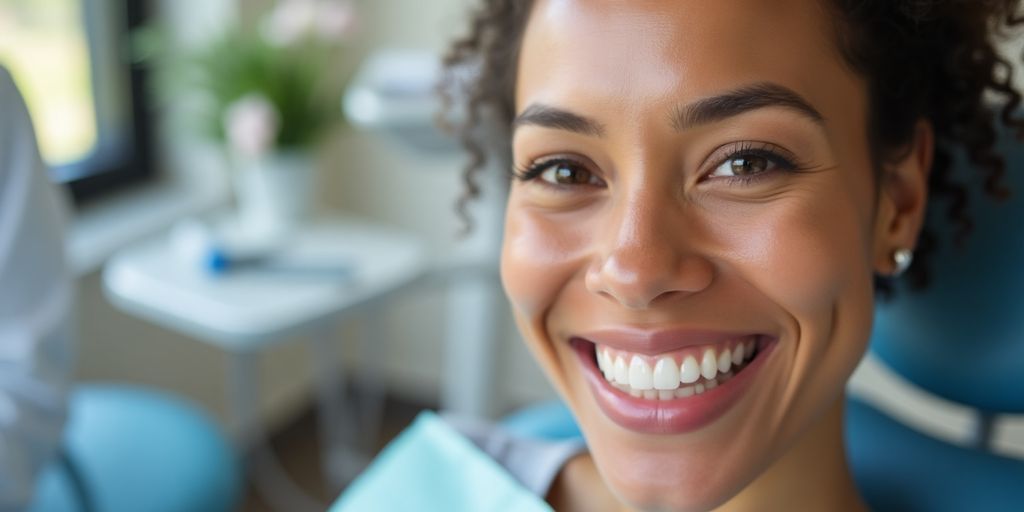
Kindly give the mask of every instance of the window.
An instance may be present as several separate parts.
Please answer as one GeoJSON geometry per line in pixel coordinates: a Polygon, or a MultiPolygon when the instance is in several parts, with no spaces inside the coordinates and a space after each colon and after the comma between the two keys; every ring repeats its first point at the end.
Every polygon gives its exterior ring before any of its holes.
{"type": "Polygon", "coordinates": [[[0,63],[10,70],[25,98],[32,115],[44,160],[51,166],[53,181],[69,186],[76,203],[81,203],[126,185],[152,177],[150,125],[147,110],[145,74],[130,62],[130,32],[143,21],[143,2],[139,0],[0,0],[0,63]]]}

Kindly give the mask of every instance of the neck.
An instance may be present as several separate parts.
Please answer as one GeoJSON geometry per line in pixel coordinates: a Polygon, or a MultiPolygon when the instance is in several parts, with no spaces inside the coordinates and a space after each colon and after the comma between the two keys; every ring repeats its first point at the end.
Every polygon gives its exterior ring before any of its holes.
{"type": "MultiPolygon", "coordinates": [[[[841,398],[779,459],[741,492],[716,511],[721,512],[810,510],[825,510],[845,512],[864,512],[868,510],[857,491],[846,461],[843,439],[843,416],[845,400],[841,398]]],[[[620,505],[603,482],[590,456],[583,455],[569,461],[557,478],[548,497],[549,504],[560,511],[628,510],[620,505]]]]}

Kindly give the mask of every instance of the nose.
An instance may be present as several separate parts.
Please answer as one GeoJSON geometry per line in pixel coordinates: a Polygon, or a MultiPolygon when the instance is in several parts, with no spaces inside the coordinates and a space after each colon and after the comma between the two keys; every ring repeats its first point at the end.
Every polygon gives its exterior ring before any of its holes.
{"type": "Polygon", "coordinates": [[[701,255],[693,223],[675,208],[667,208],[654,201],[639,200],[624,208],[608,226],[607,235],[595,250],[595,255],[586,271],[585,280],[588,291],[607,297],[630,309],[646,309],[669,298],[691,295],[710,287],[716,271],[711,261],[701,255]]]}

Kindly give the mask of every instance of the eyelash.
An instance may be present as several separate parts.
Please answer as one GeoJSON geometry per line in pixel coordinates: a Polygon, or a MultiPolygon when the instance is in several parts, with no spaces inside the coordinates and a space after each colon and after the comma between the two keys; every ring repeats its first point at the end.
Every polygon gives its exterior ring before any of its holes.
{"type": "MultiPolygon", "coordinates": [[[[547,170],[555,166],[563,165],[575,167],[584,167],[586,166],[574,158],[560,157],[545,159],[535,162],[528,166],[515,168],[512,172],[513,178],[524,182],[531,181],[537,178],[547,170]]],[[[556,187],[560,185],[558,185],[545,182],[545,184],[556,187]]]]}
{"type": "Polygon", "coordinates": [[[777,172],[796,173],[806,170],[806,166],[799,162],[791,153],[772,143],[744,141],[736,147],[728,151],[726,155],[718,159],[713,170],[734,159],[745,156],[754,156],[764,158],[774,165],[777,170],[761,172],[753,175],[709,178],[704,179],[726,180],[729,185],[747,185],[770,177],[777,172]]]}
{"type": "MultiPolygon", "coordinates": [[[[718,160],[712,169],[716,169],[725,163],[742,156],[754,156],[763,158],[774,164],[776,169],[781,172],[794,173],[803,171],[807,168],[795,159],[793,155],[774,144],[768,143],[746,141],[741,143],[718,160]]],[[[523,182],[534,180],[553,166],[563,165],[575,167],[584,167],[586,165],[573,158],[563,157],[556,157],[537,161],[527,166],[514,168],[511,172],[513,178],[523,182]]],[[[727,181],[729,185],[748,185],[771,176],[778,171],[765,171],[753,175],[743,176],[717,177],[711,179],[727,181]]],[[[543,182],[547,186],[558,188],[570,186],[543,182]]]]}

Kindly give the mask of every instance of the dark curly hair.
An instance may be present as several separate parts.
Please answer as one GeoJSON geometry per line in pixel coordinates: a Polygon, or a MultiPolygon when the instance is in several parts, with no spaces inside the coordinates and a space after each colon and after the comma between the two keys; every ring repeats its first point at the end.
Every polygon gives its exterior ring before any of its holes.
{"type": "MultiPolygon", "coordinates": [[[[948,199],[948,237],[961,244],[972,228],[967,184],[954,181],[952,174],[955,153],[962,150],[976,171],[971,184],[980,184],[991,197],[1002,200],[1010,194],[1002,182],[1005,162],[995,148],[999,122],[1024,135],[1024,120],[1014,116],[1022,97],[1013,86],[1012,64],[995,50],[995,39],[1008,38],[1012,29],[1023,23],[1018,0],[828,0],[835,14],[837,45],[848,64],[867,80],[869,100],[868,134],[872,160],[877,173],[911,143],[918,119],[929,119],[934,127],[936,146],[929,184],[930,197],[948,199]]],[[[515,115],[514,93],[519,47],[533,0],[486,0],[473,14],[469,34],[454,42],[444,59],[445,76],[440,89],[448,115],[457,101],[463,102],[459,121],[443,123],[455,131],[471,158],[463,174],[465,190],[456,207],[468,228],[467,204],[480,194],[477,178],[491,149],[483,134],[495,132],[482,129],[486,121],[506,135],[515,115]]],[[[923,288],[929,283],[928,258],[938,247],[939,236],[926,226],[917,248],[915,262],[906,274],[912,288],[923,288]]],[[[891,283],[881,279],[875,282],[881,292],[891,291],[891,283]]],[[[501,157],[510,165],[510,153],[503,147],[501,157]]]]}

